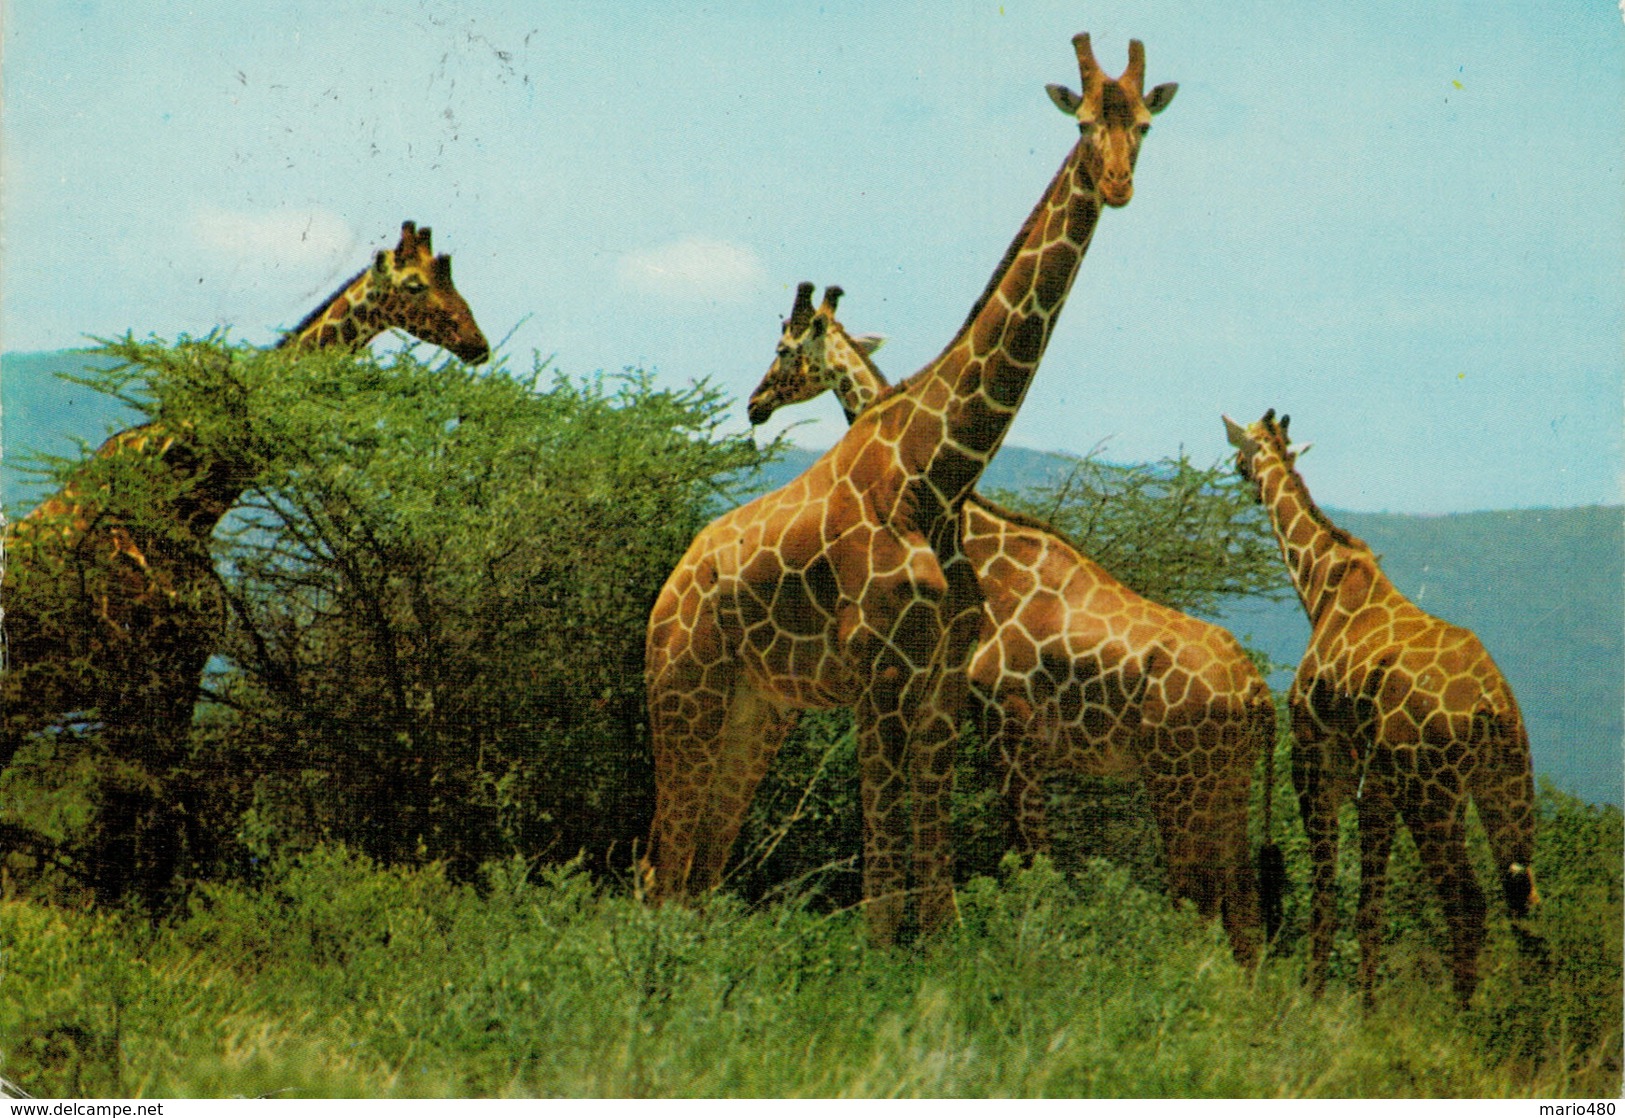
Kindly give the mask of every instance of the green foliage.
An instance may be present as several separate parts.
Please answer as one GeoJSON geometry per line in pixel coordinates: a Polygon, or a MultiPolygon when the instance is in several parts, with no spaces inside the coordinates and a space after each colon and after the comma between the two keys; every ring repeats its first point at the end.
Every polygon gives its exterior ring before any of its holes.
{"type": "MultiPolygon", "coordinates": [[[[640,658],[648,605],[687,542],[763,456],[746,441],[718,435],[723,403],[707,386],[661,391],[646,377],[569,379],[540,366],[525,376],[331,354],[283,355],[206,340],[168,345],[123,339],[100,353],[123,364],[86,375],[250,485],[212,549],[230,619],[190,736],[165,741],[161,767],[92,720],[29,738],[0,777],[0,832],[16,872],[30,843],[34,894],[70,898],[98,859],[144,857],[131,804],[163,799],[195,880],[186,908],[159,920],[0,901],[0,1073],[38,1093],[84,1095],[1439,1095],[1617,1096],[1621,1077],[1621,815],[1542,788],[1536,870],[1544,905],[1521,931],[1493,899],[1481,991],[1465,1014],[1450,1006],[1442,918],[1406,838],[1396,844],[1378,1011],[1367,1020],[1353,998],[1356,841],[1345,817],[1333,990],[1318,1006],[1300,994],[1309,871],[1281,738],[1270,804],[1292,879],[1285,935],[1256,979],[1236,970],[1218,925],[1167,903],[1144,796],[1105,781],[1060,789],[1055,861],[1006,862],[985,749],[971,736],[962,744],[954,799],[962,926],[907,953],[866,947],[857,891],[861,830],[853,733],[845,713],[808,714],[771,768],[741,836],[730,891],[695,909],[650,910],[611,881],[647,828],[649,783],[640,658]]],[[[1188,609],[1282,585],[1274,550],[1233,487],[1183,460],[1128,470],[1090,465],[1023,505],[1058,525],[1140,591],[1188,609]]],[[[112,461],[92,469],[129,515],[209,479],[112,461]]],[[[1487,849],[1474,825],[1480,880],[1494,882],[1487,849]]]]}
{"type": "MultiPolygon", "coordinates": [[[[168,893],[185,841],[185,784],[176,777],[184,762],[199,673],[224,631],[225,609],[207,538],[221,512],[236,496],[247,458],[195,428],[163,399],[145,400],[151,423],[123,432],[86,460],[51,463],[60,496],[8,530],[4,593],[10,663],[0,680],[0,760],[10,761],[41,745],[48,751],[89,730],[97,748],[75,758],[91,762],[94,817],[82,832],[55,844],[56,865],[107,902],[132,893],[151,903],[168,893]]],[[[208,384],[230,408],[235,386],[221,354],[207,344],[185,343],[168,355],[178,384],[208,384]]],[[[0,810],[0,824],[31,843],[50,834],[34,826],[32,799],[11,771],[0,810]]],[[[134,402],[126,388],[137,375],[127,366],[100,369],[107,390],[134,402]]]]}
{"type": "MultiPolygon", "coordinates": [[[[706,384],[664,390],[643,373],[570,379],[540,364],[526,375],[424,364],[405,353],[386,362],[335,351],[299,353],[229,346],[215,338],[171,344],[127,338],[104,345],[81,379],[183,435],[188,453],[212,467],[171,487],[224,473],[243,495],[212,541],[231,628],[218,638],[189,748],[168,759],[162,783],[171,802],[185,789],[190,873],[204,877],[247,872],[277,852],[337,839],[389,862],[443,859],[460,874],[510,850],[564,859],[586,849],[598,865],[628,863],[646,828],[652,790],[640,684],[644,627],[655,593],[692,536],[733,494],[732,482],[765,458],[748,438],[719,434],[727,401],[706,384]]],[[[93,462],[94,472],[153,473],[138,455],[93,462]]],[[[12,804],[29,803],[31,767],[10,775],[12,804]]],[[[57,854],[79,840],[55,833],[57,854]]]]}
{"type": "Polygon", "coordinates": [[[244,715],[227,742],[266,760],[273,776],[258,787],[249,821],[262,857],[283,842],[335,837],[386,859],[446,858],[464,870],[505,851],[629,856],[646,823],[650,790],[641,678],[643,631],[655,593],[718,496],[718,477],[760,459],[749,440],[716,437],[725,401],[704,385],[678,391],[657,389],[643,373],[575,381],[538,366],[530,379],[421,366],[405,357],[386,370],[363,359],[303,360],[265,384],[260,425],[276,445],[225,558],[237,629],[227,652],[240,670],[221,683],[221,694],[244,715]]]}
{"type": "Polygon", "coordinates": [[[1071,470],[1057,480],[1042,482],[1016,493],[995,491],[994,499],[1051,524],[1084,553],[1138,593],[1173,608],[1210,616],[1228,597],[1279,596],[1290,587],[1265,516],[1226,463],[1197,469],[1184,454],[1156,463],[1116,466],[1091,457],[1073,459],[1071,470]]]}
{"type": "MultiPolygon", "coordinates": [[[[362,856],[327,847],[273,862],[259,885],[219,884],[200,889],[187,913],[162,926],[14,902],[0,904],[0,1073],[37,1094],[360,1096],[1484,1096],[1616,1098],[1620,1088],[1620,813],[1586,807],[1548,789],[1542,795],[1541,879],[1551,969],[1542,976],[1497,920],[1485,953],[1486,985],[1465,1014],[1452,1008],[1447,979],[1411,969],[1385,984],[1377,1010],[1367,1017],[1345,979],[1316,1004],[1301,993],[1302,948],[1250,977],[1233,965],[1221,931],[1099,860],[1066,874],[1042,857],[1024,869],[1013,858],[959,890],[960,925],[912,951],[868,948],[858,912],[819,915],[796,903],[747,908],[724,895],[699,909],[651,908],[569,865],[542,870],[512,857],[486,866],[477,883],[457,883],[439,867],[385,868],[362,856]]],[[[1392,950],[1420,961],[1428,952],[1428,930],[1402,919],[1394,926],[1392,950]]]]}

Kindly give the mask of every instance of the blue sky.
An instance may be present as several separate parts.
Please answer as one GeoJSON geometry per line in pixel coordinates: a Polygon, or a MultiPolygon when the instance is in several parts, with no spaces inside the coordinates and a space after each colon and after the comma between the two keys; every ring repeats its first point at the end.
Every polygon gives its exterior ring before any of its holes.
{"type": "MultiPolygon", "coordinates": [[[[896,377],[925,364],[951,336],[1076,135],[1043,94],[1044,82],[1077,82],[1069,36],[1087,29],[1107,70],[1121,70],[1130,36],[1147,42],[1149,82],[1181,83],[1145,144],[1132,205],[1106,214],[1010,442],[1136,461],[1186,451],[1203,463],[1226,453],[1220,412],[1249,420],[1274,405],[1316,449],[1302,466],[1316,497],[1332,507],[1421,512],[1620,501],[1625,461],[1625,26],[1615,2],[1105,3],[451,3],[447,0],[156,4],[11,0],[5,19],[0,348],[18,352],[76,345],[86,335],[202,333],[224,323],[238,339],[268,343],[393,238],[403,218],[431,225],[484,329],[523,367],[535,350],[573,373],[641,365],[675,382],[707,376],[741,400],[763,373],[798,280],[844,286],[843,320],[853,331],[886,333],[881,366],[896,377]]],[[[802,445],[828,446],[844,426],[828,399],[786,416],[802,445]]]]}

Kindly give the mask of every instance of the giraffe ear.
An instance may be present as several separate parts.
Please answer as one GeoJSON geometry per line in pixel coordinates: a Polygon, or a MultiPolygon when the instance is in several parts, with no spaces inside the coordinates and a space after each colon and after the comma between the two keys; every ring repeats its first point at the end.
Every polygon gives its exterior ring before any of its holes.
{"type": "Polygon", "coordinates": [[[390,250],[379,250],[376,254],[374,260],[373,269],[374,273],[380,276],[386,276],[390,273],[389,259],[391,255],[390,250]]]}
{"type": "Polygon", "coordinates": [[[1225,414],[1222,416],[1226,429],[1227,439],[1233,447],[1243,450],[1248,450],[1251,442],[1247,435],[1246,430],[1225,414]]]}
{"type": "Polygon", "coordinates": [[[451,258],[446,254],[442,254],[433,258],[431,269],[432,278],[439,284],[448,285],[452,283],[451,258]]]}
{"type": "Polygon", "coordinates": [[[1046,90],[1053,103],[1064,113],[1070,116],[1075,116],[1082,103],[1082,97],[1061,84],[1050,83],[1045,86],[1046,90]]]}
{"type": "Polygon", "coordinates": [[[887,339],[885,335],[871,334],[851,336],[852,343],[865,355],[871,355],[883,345],[887,339]]]}
{"type": "Polygon", "coordinates": [[[1177,83],[1164,83],[1153,88],[1143,99],[1146,108],[1153,115],[1158,114],[1170,105],[1178,88],[1177,83]]]}

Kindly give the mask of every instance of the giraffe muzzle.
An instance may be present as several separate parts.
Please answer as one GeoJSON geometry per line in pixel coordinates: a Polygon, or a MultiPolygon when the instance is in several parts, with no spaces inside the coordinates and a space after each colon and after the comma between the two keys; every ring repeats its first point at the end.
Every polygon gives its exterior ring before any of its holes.
{"type": "Polygon", "coordinates": [[[466,363],[473,365],[482,364],[488,360],[490,355],[490,349],[487,341],[482,337],[476,341],[460,343],[451,350],[457,357],[466,363]]]}
{"type": "Polygon", "coordinates": [[[1129,203],[1133,195],[1133,182],[1131,176],[1118,179],[1108,177],[1103,179],[1100,184],[1100,192],[1102,201],[1108,206],[1115,208],[1121,208],[1129,203]]]}

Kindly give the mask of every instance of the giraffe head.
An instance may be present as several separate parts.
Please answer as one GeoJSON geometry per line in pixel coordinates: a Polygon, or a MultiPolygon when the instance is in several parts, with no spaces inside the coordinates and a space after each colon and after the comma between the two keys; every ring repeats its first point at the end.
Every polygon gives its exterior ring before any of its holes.
{"type": "MultiPolygon", "coordinates": [[[[843,404],[852,413],[847,392],[842,392],[841,378],[848,372],[832,352],[831,341],[844,338],[856,352],[847,357],[865,361],[885,340],[875,335],[847,336],[834,315],[843,291],[839,286],[826,286],[822,304],[815,310],[811,302],[814,283],[800,283],[790,316],[785,320],[773,363],[749,398],[748,417],[753,426],[765,422],[779,407],[809,400],[830,389],[840,392],[843,404]]],[[[877,382],[880,375],[870,367],[877,382]]]]}
{"type": "Polygon", "coordinates": [[[1237,451],[1235,466],[1240,477],[1254,488],[1255,498],[1262,500],[1259,477],[1263,461],[1271,459],[1278,461],[1289,471],[1293,469],[1297,457],[1307,450],[1310,444],[1291,444],[1288,437],[1289,416],[1283,415],[1277,422],[1273,407],[1259,421],[1243,427],[1227,416],[1223,417],[1229,442],[1237,451]]]}
{"type": "Polygon", "coordinates": [[[1151,117],[1169,106],[1177,89],[1177,83],[1164,83],[1144,93],[1145,52],[1142,41],[1130,40],[1128,67],[1118,79],[1109,79],[1095,60],[1087,32],[1073,38],[1083,90],[1077,93],[1055,83],[1045,87],[1057,108],[1076,119],[1081,133],[1081,167],[1098,188],[1103,203],[1117,208],[1127,204],[1133,195],[1133,171],[1144,136],[1150,128],[1151,117]]]}
{"type": "Polygon", "coordinates": [[[409,220],[402,225],[400,244],[392,251],[379,251],[371,272],[381,314],[388,324],[399,328],[428,343],[445,348],[466,362],[478,365],[489,357],[489,346],[464,299],[453,285],[449,254],[433,255],[430,228],[417,229],[409,220]]]}
{"type": "Polygon", "coordinates": [[[372,264],[290,332],[282,344],[298,346],[348,345],[362,347],[387,328],[398,328],[427,343],[443,347],[470,364],[479,364],[489,357],[489,345],[462,296],[453,285],[449,255],[433,255],[430,228],[418,229],[412,221],[402,222],[400,243],[394,250],[379,250],[372,264]]]}

